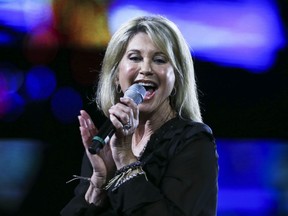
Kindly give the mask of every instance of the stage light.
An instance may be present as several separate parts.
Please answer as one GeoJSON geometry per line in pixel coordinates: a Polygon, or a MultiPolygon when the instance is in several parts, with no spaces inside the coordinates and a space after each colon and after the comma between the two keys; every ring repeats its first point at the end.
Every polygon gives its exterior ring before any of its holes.
{"type": "Polygon", "coordinates": [[[217,148],[219,155],[219,188],[218,211],[218,215],[233,215],[237,216],[248,215],[261,215],[265,216],[276,215],[287,215],[288,211],[284,204],[288,201],[286,195],[288,192],[288,162],[287,158],[288,148],[287,141],[278,139],[225,139],[217,138],[217,148]]]}
{"type": "Polygon", "coordinates": [[[56,57],[59,47],[59,39],[56,32],[50,27],[48,26],[42,26],[37,28],[30,32],[29,33],[23,42],[23,45],[24,53],[27,59],[28,60],[32,63],[36,65],[46,65],[50,63],[56,57]],[[41,55],[38,54],[41,53],[41,55]]]}
{"type": "Polygon", "coordinates": [[[7,88],[7,81],[3,75],[3,74],[0,73],[0,118],[1,118],[7,113],[9,105],[9,100],[7,88]]]}
{"type": "Polygon", "coordinates": [[[51,100],[51,109],[54,115],[60,122],[65,123],[72,123],[76,121],[77,121],[77,117],[79,114],[80,109],[82,108],[82,104],[83,104],[81,96],[77,91],[70,87],[62,87],[57,90],[57,91],[53,96],[51,100]]]}
{"type": "Polygon", "coordinates": [[[50,96],[54,91],[56,87],[56,79],[55,75],[53,71],[47,67],[43,66],[34,66],[36,67],[31,68],[27,74],[26,77],[26,90],[29,98],[33,100],[44,100],[49,98],[50,96]]]}
{"type": "Polygon", "coordinates": [[[193,57],[204,61],[213,62],[222,66],[229,67],[243,68],[254,73],[259,73],[268,71],[273,65],[277,56],[277,52],[283,48],[286,43],[283,28],[277,7],[273,1],[266,0],[260,1],[185,1],[180,3],[173,1],[153,1],[153,4],[149,4],[145,1],[133,1],[127,0],[111,6],[109,21],[112,34],[124,22],[133,17],[141,15],[156,14],[162,15],[170,19],[176,23],[186,39],[190,46],[193,57]]]}
{"type": "Polygon", "coordinates": [[[24,81],[24,74],[23,72],[16,69],[12,64],[6,63],[1,63],[0,66],[0,117],[2,120],[9,121],[13,121],[15,120],[23,113],[24,109],[26,103],[22,96],[18,93],[19,90],[22,86],[24,81]]]}
{"type": "Polygon", "coordinates": [[[0,117],[3,121],[10,122],[15,121],[22,115],[25,110],[25,106],[26,104],[25,100],[22,96],[17,93],[8,93],[10,94],[2,95],[0,94],[1,99],[0,106],[0,117]]]}
{"type": "Polygon", "coordinates": [[[11,44],[13,43],[13,39],[12,35],[8,34],[7,32],[1,31],[0,32],[0,45],[6,46],[7,44],[11,44]]]}
{"type": "Polygon", "coordinates": [[[0,139],[0,204],[1,214],[4,210],[7,214],[11,215],[18,210],[34,182],[39,170],[42,160],[43,143],[34,140],[20,139],[0,139]]]}
{"type": "Polygon", "coordinates": [[[51,9],[49,0],[40,0],[36,1],[24,0],[19,1],[8,1],[0,2],[0,22],[3,25],[13,29],[18,32],[22,32],[23,33],[28,32],[38,26],[42,24],[48,24],[51,20],[51,9]]]}

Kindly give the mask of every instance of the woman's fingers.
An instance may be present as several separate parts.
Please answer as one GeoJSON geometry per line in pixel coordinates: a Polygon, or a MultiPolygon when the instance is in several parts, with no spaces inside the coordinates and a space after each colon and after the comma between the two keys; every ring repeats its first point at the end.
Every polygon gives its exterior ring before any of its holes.
{"type": "Polygon", "coordinates": [[[90,133],[87,129],[88,128],[85,128],[81,126],[79,128],[80,130],[82,141],[84,145],[85,148],[88,148],[89,147],[91,143],[92,137],[90,133]]]}
{"type": "Polygon", "coordinates": [[[123,97],[121,98],[120,99],[121,103],[123,103],[127,105],[129,107],[130,107],[134,117],[138,117],[139,108],[138,110],[137,105],[132,99],[128,98],[125,98],[123,97]]]}
{"type": "Polygon", "coordinates": [[[91,119],[89,115],[86,111],[82,110],[80,111],[80,115],[78,116],[80,127],[79,127],[82,139],[83,145],[84,143],[85,148],[87,148],[90,146],[93,136],[95,136],[96,135],[98,131],[91,119]]]}
{"type": "Polygon", "coordinates": [[[98,131],[93,122],[90,116],[85,110],[81,110],[80,113],[80,114],[84,121],[84,125],[89,129],[89,131],[93,137],[96,133],[97,134],[98,131]]]}
{"type": "Polygon", "coordinates": [[[114,126],[119,129],[123,128],[126,125],[130,125],[132,128],[134,124],[135,126],[135,120],[138,121],[138,110],[137,106],[134,101],[128,98],[120,98],[121,103],[117,103],[117,104],[113,106],[109,109],[110,117],[111,122],[113,122],[114,126]]]}
{"type": "MultiPolygon", "coordinates": [[[[123,123],[124,124],[127,124],[130,120],[132,112],[130,108],[122,104],[116,104],[116,105],[111,107],[109,110],[110,115],[113,115],[115,118],[115,122],[120,124],[121,127],[123,123]]],[[[110,119],[112,122],[114,118],[110,119]]],[[[117,127],[117,124],[114,126],[117,127]]]]}

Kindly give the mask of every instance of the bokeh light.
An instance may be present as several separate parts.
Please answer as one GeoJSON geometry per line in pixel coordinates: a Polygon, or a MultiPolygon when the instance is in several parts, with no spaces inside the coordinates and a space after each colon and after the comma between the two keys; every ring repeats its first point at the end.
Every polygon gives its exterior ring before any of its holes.
{"type": "Polygon", "coordinates": [[[8,26],[11,26],[19,32],[24,32],[29,31],[37,26],[41,24],[49,23],[51,20],[51,13],[50,0],[39,0],[35,1],[25,0],[19,1],[0,1],[0,22],[8,26]]]}
{"type": "Polygon", "coordinates": [[[3,31],[1,32],[0,33],[0,45],[6,46],[7,44],[11,44],[13,43],[13,39],[12,35],[7,32],[3,31]]]}
{"type": "Polygon", "coordinates": [[[220,169],[219,178],[219,194],[218,215],[232,215],[236,216],[249,215],[260,215],[264,216],[277,215],[287,215],[288,193],[288,186],[287,182],[288,172],[288,161],[287,157],[288,149],[287,141],[278,139],[218,139],[217,143],[219,155],[219,165],[220,169]]]}
{"type": "Polygon", "coordinates": [[[43,66],[36,66],[32,68],[31,68],[29,72],[27,73],[26,78],[26,87],[27,95],[30,99],[35,100],[44,100],[49,98],[54,91],[56,87],[56,79],[55,75],[53,71],[47,67],[43,66]]]}
{"type": "Polygon", "coordinates": [[[7,81],[5,76],[1,73],[0,74],[0,117],[4,115],[6,113],[8,105],[7,94],[8,94],[7,87],[7,81]]]}
{"type": "Polygon", "coordinates": [[[277,56],[277,52],[285,46],[286,42],[282,23],[278,13],[279,13],[274,1],[267,0],[263,1],[188,1],[181,2],[171,1],[153,1],[152,5],[143,0],[136,1],[130,0],[124,0],[110,8],[110,13],[109,20],[111,32],[115,32],[121,24],[135,16],[154,14],[160,14],[165,16],[174,21],[178,26],[191,48],[194,56],[204,61],[213,62],[217,64],[232,67],[240,67],[254,73],[259,73],[268,71],[273,65],[277,56]]]}
{"type": "Polygon", "coordinates": [[[23,72],[18,70],[11,64],[2,62],[1,64],[0,62],[0,117],[3,121],[4,118],[7,121],[11,121],[15,120],[23,113],[25,104],[25,101],[22,96],[20,96],[18,92],[21,87],[22,87],[24,80],[24,74],[23,72]]]}
{"type": "Polygon", "coordinates": [[[7,83],[0,86],[6,86],[8,92],[16,92],[22,87],[25,77],[24,79],[24,74],[22,71],[17,69],[16,66],[11,63],[7,62],[0,62],[0,74],[2,78],[2,80],[6,79],[5,83],[7,83]]]}
{"type": "Polygon", "coordinates": [[[0,118],[5,121],[7,122],[11,122],[17,120],[25,110],[25,106],[26,104],[25,100],[22,96],[17,93],[12,93],[1,95],[1,92],[0,95],[1,98],[0,103],[0,118]]]}
{"type": "Polygon", "coordinates": [[[62,87],[57,90],[57,91],[53,96],[51,100],[51,109],[54,115],[60,122],[65,123],[71,123],[77,121],[77,117],[81,108],[82,108],[83,104],[81,96],[77,91],[70,87],[62,87]]]}
{"type": "Polygon", "coordinates": [[[51,62],[55,57],[58,51],[59,47],[59,41],[57,33],[49,26],[41,26],[36,28],[27,35],[26,39],[23,43],[25,56],[26,56],[27,60],[34,64],[47,64],[51,62]]]}
{"type": "Polygon", "coordinates": [[[42,158],[43,144],[39,142],[34,140],[20,139],[0,139],[0,204],[0,209],[4,210],[8,213],[13,213],[17,211],[25,197],[29,191],[34,181],[42,162],[42,158]]]}

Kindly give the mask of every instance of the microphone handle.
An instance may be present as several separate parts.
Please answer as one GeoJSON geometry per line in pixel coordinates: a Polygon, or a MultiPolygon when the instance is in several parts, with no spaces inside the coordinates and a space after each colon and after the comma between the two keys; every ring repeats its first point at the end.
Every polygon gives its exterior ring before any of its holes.
{"type": "Polygon", "coordinates": [[[92,144],[90,145],[88,149],[91,154],[95,154],[99,152],[104,146],[105,145],[105,141],[102,137],[110,137],[115,131],[114,125],[113,125],[109,119],[108,119],[102,126],[97,134],[99,134],[99,137],[98,135],[94,136],[92,140],[92,144]],[[101,138],[100,136],[101,135],[101,138]]]}

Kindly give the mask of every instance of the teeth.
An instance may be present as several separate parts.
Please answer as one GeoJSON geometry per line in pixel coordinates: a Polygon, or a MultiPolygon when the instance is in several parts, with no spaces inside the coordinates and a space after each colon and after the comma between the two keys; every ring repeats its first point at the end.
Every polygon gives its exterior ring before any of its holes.
{"type": "Polygon", "coordinates": [[[145,86],[149,87],[147,86],[151,87],[155,87],[155,84],[153,83],[148,83],[144,82],[146,83],[142,82],[137,83],[143,86],[145,86]]]}

